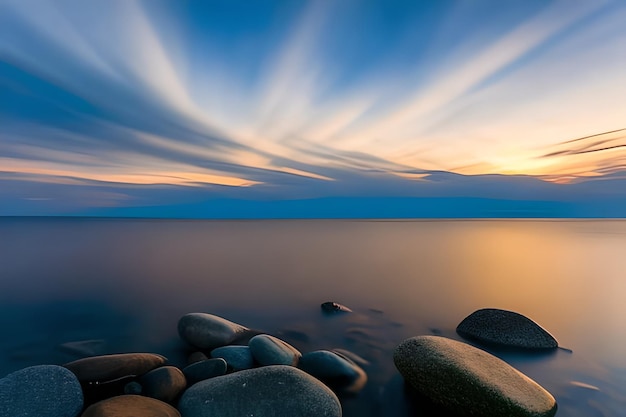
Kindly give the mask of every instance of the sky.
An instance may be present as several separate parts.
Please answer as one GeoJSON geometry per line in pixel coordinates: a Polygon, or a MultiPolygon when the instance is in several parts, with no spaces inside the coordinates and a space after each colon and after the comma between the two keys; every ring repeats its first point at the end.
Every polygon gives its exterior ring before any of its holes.
{"type": "Polygon", "coordinates": [[[54,215],[186,217],[626,217],[626,3],[622,0],[455,0],[321,0],[309,1],[169,0],[0,0],[0,215],[54,215]]]}

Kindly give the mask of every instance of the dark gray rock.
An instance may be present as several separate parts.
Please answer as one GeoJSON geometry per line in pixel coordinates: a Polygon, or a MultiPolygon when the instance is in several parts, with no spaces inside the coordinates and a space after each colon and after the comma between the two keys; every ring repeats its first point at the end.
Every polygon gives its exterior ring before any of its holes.
{"type": "Polygon", "coordinates": [[[105,355],[86,358],[81,359],[68,363],[63,366],[73,372],[81,382],[87,382],[98,383],[116,380],[128,376],[136,376],[141,375],[164,364],[167,359],[160,355],[148,353],[129,353],[127,354],[121,354],[105,355]]]}
{"type": "Polygon", "coordinates": [[[457,327],[457,333],[465,338],[490,345],[529,349],[554,349],[558,347],[558,343],[552,335],[529,318],[514,312],[497,309],[482,309],[476,311],[464,319],[457,327]]]}
{"type": "Polygon", "coordinates": [[[552,417],[556,412],[556,402],[552,395],[534,381],[493,355],[467,344],[443,337],[430,335],[416,337],[405,340],[394,351],[394,362],[400,373],[411,386],[434,402],[454,412],[475,416],[488,417],[552,417]]]}
{"type": "Polygon", "coordinates": [[[186,379],[181,370],[172,366],[164,366],[152,370],[140,377],[138,381],[142,387],[142,394],[146,396],[151,397],[164,402],[173,402],[186,387],[187,385],[186,379]]]}
{"type": "Polygon", "coordinates": [[[206,379],[224,375],[227,371],[227,364],[225,360],[221,358],[215,358],[194,363],[184,368],[183,371],[189,386],[206,379]]]}
{"type": "Polygon", "coordinates": [[[366,366],[370,365],[370,362],[355,353],[351,351],[339,348],[335,348],[331,350],[331,351],[340,355],[346,358],[360,366],[366,366]]]}
{"type": "Polygon", "coordinates": [[[200,382],[185,391],[179,403],[179,410],[184,417],[239,417],[244,416],[267,417],[341,417],[342,413],[339,401],[333,392],[313,377],[291,366],[276,365],[238,372],[200,382]]]}
{"type": "Polygon", "coordinates": [[[24,416],[43,417],[78,417],[83,407],[83,396],[80,384],[75,375],[65,368],[54,365],[42,365],[25,368],[10,374],[0,380],[0,417],[20,417],[24,416]]]}
{"type": "Polygon", "coordinates": [[[353,311],[349,308],[341,304],[334,302],[325,302],[321,304],[321,308],[323,312],[328,313],[346,313],[351,312],[353,311]]]}
{"type": "Polygon", "coordinates": [[[297,349],[285,342],[275,337],[265,334],[253,337],[248,344],[251,353],[255,361],[263,366],[272,365],[287,365],[296,366],[302,354],[297,349]]]}
{"type": "Polygon", "coordinates": [[[367,375],[364,370],[348,358],[338,353],[325,350],[320,350],[307,353],[302,356],[299,362],[298,367],[313,376],[317,378],[334,390],[339,392],[352,393],[357,393],[363,388],[367,381],[367,375]]]}
{"type": "Polygon", "coordinates": [[[191,345],[201,349],[212,349],[230,344],[242,334],[250,329],[227,320],[221,317],[205,313],[190,313],[183,316],[178,323],[178,331],[181,338],[191,345]]]}
{"type": "Polygon", "coordinates": [[[136,381],[132,381],[127,383],[126,383],[124,387],[124,394],[133,395],[139,395],[142,393],[143,389],[142,385],[138,382],[136,381]]]}
{"type": "Polygon", "coordinates": [[[225,360],[228,366],[228,368],[234,371],[238,371],[251,368],[254,366],[254,362],[249,346],[222,346],[224,347],[217,348],[211,351],[211,358],[221,358],[225,360]]]}
{"type": "Polygon", "coordinates": [[[176,409],[164,402],[151,398],[134,395],[122,395],[101,401],[90,406],[84,412],[81,417],[176,417],[181,417],[181,415],[176,409]]]}

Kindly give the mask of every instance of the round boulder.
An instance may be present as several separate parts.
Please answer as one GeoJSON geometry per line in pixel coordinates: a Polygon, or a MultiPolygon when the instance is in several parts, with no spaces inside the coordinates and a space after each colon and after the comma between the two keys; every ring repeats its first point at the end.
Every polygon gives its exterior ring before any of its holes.
{"type": "Polygon", "coordinates": [[[87,382],[98,383],[116,380],[124,377],[141,375],[164,364],[167,359],[160,355],[148,353],[128,353],[126,354],[117,354],[97,356],[80,359],[63,365],[63,366],[71,371],[82,382],[87,382]]]}
{"type": "Polygon", "coordinates": [[[22,369],[8,375],[0,380],[0,416],[77,417],[83,408],[83,396],[80,384],[75,375],[65,368],[54,365],[40,365],[22,369]]]}
{"type": "Polygon", "coordinates": [[[172,366],[163,366],[150,371],[139,378],[139,382],[142,388],[141,394],[166,402],[173,402],[185,388],[187,384],[186,379],[181,370],[172,366]]]}
{"type": "Polygon", "coordinates": [[[438,336],[419,336],[405,340],[395,349],[393,358],[396,366],[400,373],[411,386],[433,401],[452,411],[463,414],[485,417],[551,417],[556,413],[557,405],[552,395],[534,381],[498,358],[484,351],[464,343],[438,336]]]}
{"type": "Polygon", "coordinates": [[[281,365],[273,365],[239,372],[199,382],[185,391],[179,403],[179,409],[183,417],[235,417],[248,416],[263,417],[286,416],[311,417],[341,417],[342,413],[339,401],[333,392],[316,379],[294,367],[281,365]]]}
{"type": "Polygon", "coordinates": [[[298,363],[299,359],[302,355],[297,349],[285,342],[275,337],[265,334],[255,336],[251,339],[248,345],[253,357],[259,364],[264,366],[271,365],[289,365],[294,366],[298,363]]]}
{"type": "Polygon", "coordinates": [[[192,385],[200,381],[211,378],[224,375],[227,371],[227,362],[222,358],[215,358],[192,363],[194,364],[189,365],[183,369],[183,374],[185,375],[188,385],[192,385]]]}
{"type": "Polygon", "coordinates": [[[504,310],[490,308],[478,310],[466,317],[457,327],[457,333],[463,337],[472,340],[488,345],[527,349],[554,349],[558,347],[558,343],[552,335],[532,320],[518,313],[504,310]]]}
{"type": "Polygon", "coordinates": [[[298,367],[304,371],[317,378],[334,390],[349,393],[357,393],[363,388],[367,381],[367,375],[364,370],[351,360],[339,353],[325,350],[320,350],[304,354],[300,359],[298,367]]]}
{"type": "Polygon", "coordinates": [[[221,317],[205,313],[190,313],[183,316],[178,323],[178,331],[181,338],[194,347],[201,349],[212,349],[230,344],[249,329],[245,327],[227,320],[221,317]]]}
{"type": "Polygon", "coordinates": [[[134,395],[122,395],[101,401],[89,406],[80,417],[180,417],[182,416],[175,408],[161,401],[151,398],[134,395]]]}
{"type": "Polygon", "coordinates": [[[212,358],[221,358],[226,361],[229,369],[236,371],[253,368],[254,364],[254,360],[248,346],[224,346],[213,350],[212,350],[210,354],[212,358]]]}

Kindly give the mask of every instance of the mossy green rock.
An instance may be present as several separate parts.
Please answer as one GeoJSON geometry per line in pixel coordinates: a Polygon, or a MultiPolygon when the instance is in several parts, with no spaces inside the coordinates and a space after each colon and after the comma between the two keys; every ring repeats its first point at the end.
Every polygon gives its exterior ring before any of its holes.
{"type": "Polygon", "coordinates": [[[418,391],[446,408],[462,415],[486,417],[552,417],[556,412],[557,406],[554,397],[537,383],[500,359],[484,351],[464,343],[438,336],[418,336],[403,341],[394,352],[394,363],[406,381],[418,391]]]}

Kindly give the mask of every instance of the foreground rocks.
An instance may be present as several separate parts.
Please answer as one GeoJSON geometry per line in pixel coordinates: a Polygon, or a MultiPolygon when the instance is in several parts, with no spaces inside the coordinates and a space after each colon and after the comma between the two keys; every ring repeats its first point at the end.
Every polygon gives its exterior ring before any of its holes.
{"type": "MultiPolygon", "coordinates": [[[[166,357],[150,353],[131,353],[94,356],[67,363],[64,367],[49,365],[27,368],[0,379],[0,417],[112,417],[307,416],[342,416],[342,409],[338,398],[354,397],[368,385],[367,369],[389,361],[389,357],[364,359],[350,350],[339,348],[302,353],[285,341],[211,314],[191,312],[180,319],[178,325],[179,335],[190,347],[179,351],[181,358],[188,357],[187,366],[181,369],[168,363],[166,357]]],[[[448,412],[477,417],[552,417],[556,411],[556,402],[548,392],[532,380],[491,354],[469,345],[439,336],[419,336],[403,341],[395,350],[393,359],[404,380],[423,395],[410,396],[429,410],[432,402],[435,414],[448,412]]],[[[536,349],[556,345],[556,341],[535,323],[518,314],[501,310],[485,309],[471,315],[458,326],[459,334],[485,343],[536,349]]],[[[323,320],[331,329],[345,325],[344,321],[363,320],[358,313],[323,320]]],[[[330,314],[346,312],[340,304],[330,303],[330,314]]],[[[352,401],[348,406],[350,414],[362,415],[366,410],[358,409],[352,401]]],[[[379,348],[381,355],[394,346],[393,342],[385,348],[379,348]]],[[[357,328],[366,340],[371,335],[367,331],[357,328]]],[[[380,383],[380,375],[373,375],[373,383],[380,383]]],[[[368,397],[376,391],[368,389],[368,397]]],[[[407,401],[401,394],[398,400],[407,401]]]]}
{"type": "Polygon", "coordinates": [[[553,336],[529,318],[514,312],[492,308],[478,310],[464,319],[457,327],[457,333],[463,337],[489,345],[528,349],[553,349],[558,347],[558,343],[553,336]]]}
{"type": "Polygon", "coordinates": [[[165,364],[166,358],[160,355],[149,353],[130,353],[126,354],[117,354],[97,356],[81,359],[65,364],[64,367],[73,372],[81,383],[99,383],[116,380],[125,377],[145,374],[149,371],[165,364]]]}
{"type": "Polygon", "coordinates": [[[535,382],[503,361],[484,351],[464,343],[437,336],[418,336],[403,341],[396,349],[393,357],[395,365],[401,374],[412,387],[432,400],[450,410],[465,415],[488,417],[552,417],[556,412],[556,402],[552,395],[535,382]]]}
{"type": "Polygon", "coordinates": [[[221,317],[205,313],[190,313],[183,316],[178,323],[178,331],[181,338],[191,345],[200,349],[205,349],[209,350],[230,344],[250,329],[225,319],[221,317]]]}
{"type": "Polygon", "coordinates": [[[62,367],[54,365],[41,365],[25,368],[10,374],[0,380],[0,417],[19,417],[23,416],[44,417],[78,417],[83,407],[83,396],[79,382],[75,376],[68,370],[62,367]]]}
{"type": "Polygon", "coordinates": [[[183,417],[239,417],[244,416],[267,417],[283,416],[314,417],[338,417],[342,415],[341,406],[337,397],[330,389],[313,377],[293,367],[281,365],[276,365],[237,372],[232,374],[203,381],[194,385],[184,393],[179,403],[179,409],[183,417]]]}
{"type": "Polygon", "coordinates": [[[133,395],[123,395],[104,400],[92,405],[85,410],[81,417],[177,417],[181,417],[180,413],[176,409],[169,405],[156,399],[133,395]]]}
{"type": "Polygon", "coordinates": [[[319,379],[327,385],[337,391],[349,393],[357,393],[363,388],[367,381],[367,375],[356,363],[339,353],[324,350],[305,353],[300,360],[299,368],[319,379]]]}

